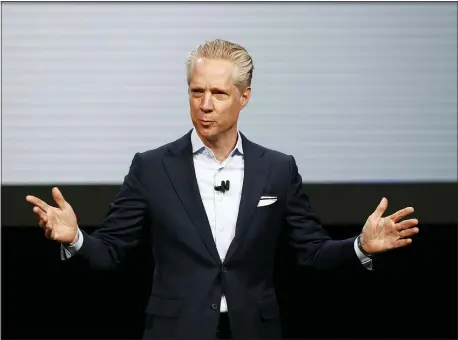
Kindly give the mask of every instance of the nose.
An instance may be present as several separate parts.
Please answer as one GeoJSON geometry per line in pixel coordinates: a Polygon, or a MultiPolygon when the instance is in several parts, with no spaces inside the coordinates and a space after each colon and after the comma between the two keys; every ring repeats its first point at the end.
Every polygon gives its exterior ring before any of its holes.
{"type": "Polygon", "coordinates": [[[213,104],[211,98],[211,94],[207,93],[205,93],[202,97],[200,108],[203,112],[208,113],[213,111],[213,104]]]}

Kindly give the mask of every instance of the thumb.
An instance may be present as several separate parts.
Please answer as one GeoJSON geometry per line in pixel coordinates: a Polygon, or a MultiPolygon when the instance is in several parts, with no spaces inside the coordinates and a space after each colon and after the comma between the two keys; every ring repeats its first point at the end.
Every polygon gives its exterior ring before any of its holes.
{"type": "Polygon", "coordinates": [[[388,206],[388,201],[384,196],[376,209],[372,215],[374,217],[378,219],[380,219],[385,212],[388,206]]]}
{"type": "Polygon", "coordinates": [[[52,195],[56,203],[58,204],[59,208],[64,209],[65,205],[66,207],[66,202],[62,194],[58,188],[56,187],[55,186],[52,190],[52,195]]]}

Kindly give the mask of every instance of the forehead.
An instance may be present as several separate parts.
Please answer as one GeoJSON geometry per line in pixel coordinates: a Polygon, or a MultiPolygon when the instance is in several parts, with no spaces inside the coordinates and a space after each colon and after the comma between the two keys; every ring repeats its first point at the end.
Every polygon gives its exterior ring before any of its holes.
{"type": "Polygon", "coordinates": [[[210,86],[219,85],[232,85],[233,83],[234,64],[230,61],[225,60],[200,58],[201,59],[197,59],[191,72],[190,82],[194,85],[212,85],[210,86]]]}

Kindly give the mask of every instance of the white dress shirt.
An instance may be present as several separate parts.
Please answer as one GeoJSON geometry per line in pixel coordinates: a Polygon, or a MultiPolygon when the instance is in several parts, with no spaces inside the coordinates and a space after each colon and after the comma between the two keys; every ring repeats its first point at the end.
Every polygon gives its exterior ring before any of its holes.
{"type": "MultiPolygon", "coordinates": [[[[193,159],[197,181],[203,204],[206,212],[213,236],[221,261],[224,261],[228,249],[235,235],[235,230],[242,190],[244,174],[244,160],[242,142],[239,132],[237,143],[235,147],[224,161],[218,161],[211,149],[205,146],[200,138],[194,129],[191,134],[191,139],[193,154],[193,159]],[[214,189],[215,186],[221,185],[221,181],[230,181],[230,190],[223,193],[214,189]]],[[[68,259],[80,249],[83,242],[83,235],[78,228],[78,237],[77,242],[66,246],[62,245],[61,250],[61,259],[68,259]]],[[[355,240],[354,248],[357,255],[364,267],[370,270],[372,269],[372,261],[360,251],[355,240]]],[[[224,294],[221,299],[220,312],[227,312],[227,303],[224,294]]]]}

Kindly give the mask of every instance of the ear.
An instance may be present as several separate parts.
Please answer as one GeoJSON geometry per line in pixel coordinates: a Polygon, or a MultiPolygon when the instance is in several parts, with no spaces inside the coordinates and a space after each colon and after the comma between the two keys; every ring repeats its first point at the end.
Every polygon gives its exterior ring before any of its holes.
{"type": "Polygon", "coordinates": [[[243,109],[248,103],[251,97],[251,87],[247,87],[241,92],[240,101],[241,109],[243,109]]]}

